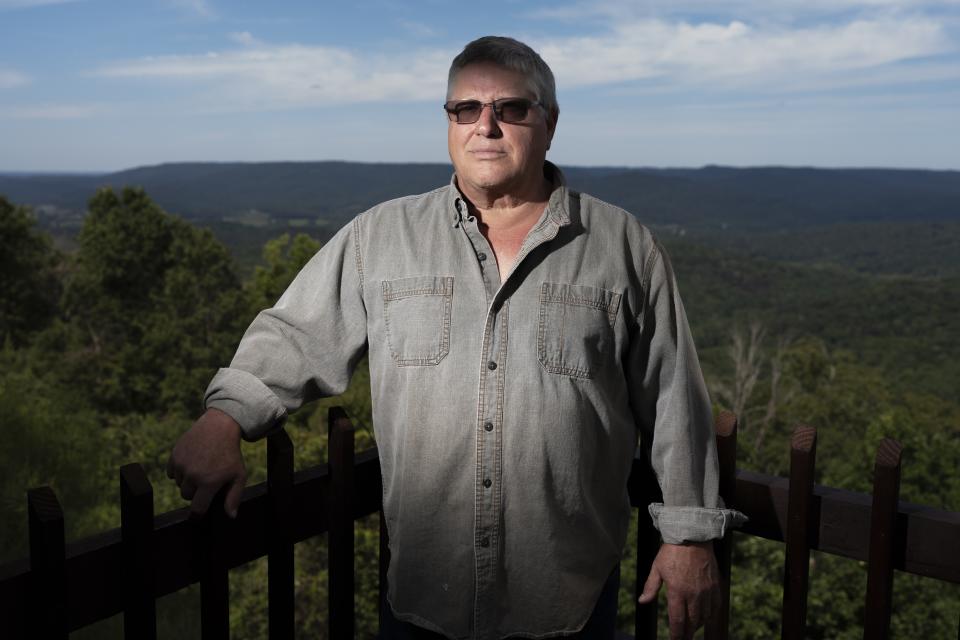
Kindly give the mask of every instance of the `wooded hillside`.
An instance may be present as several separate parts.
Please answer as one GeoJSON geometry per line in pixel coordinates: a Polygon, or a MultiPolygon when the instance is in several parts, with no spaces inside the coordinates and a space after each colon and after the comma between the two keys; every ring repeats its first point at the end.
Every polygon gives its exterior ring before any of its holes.
{"type": "MultiPolygon", "coordinates": [[[[902,499],[960,511],[960,405],[956,393],[960,379],[960,288],[957,222],[960,198],[957,173],[907,172],[916,176],[850,171],[845,177],[876,190],[891,206],[836,218],[836,210],[867,211],[837,172],[767,170],[771,186],[759,189],[746,172],[712,168],[697,170],[569,172],[573,186],[614,195],[634,181],[632,194],[617,203],[642,209],[657,200],[656,181],[680,203],[697,201],[698,210],[654,220],[674,263],[715,406],[736,410],[741,417],[740,467],[785,474],[790,431],[798,421],[819,427],[818,483],[869,492],[872,453],[882,436],[898,438],[906,447],[902,499]],[[744,233],[711,233],[719,205],[738,214],[744,233]],[[804,191],[828,188],[831,197],[797,204],[804,191]],[[899,207],[897,197],[927,188],[925,197],[899,207]],[[791,227],[789,220],[802,209],[805,223],[791,227]],[[767,218],[763,204],[782,203],[767,218]]],[[[183,218],[166,212],[146,189],[88,189],[79,228],[37,223],[22,178],[3,178],[0,191],[21,180],[0,202],[0,404],[5,440],[0,456],[0,563],[26,553],[25,491],[29,487],[52,484],[65,506],[69,540],[119,525],[116,468],[131,461],[143,463],[155,485],[157,514],[184,504],[163,470],[172,443],[200,412],[203,389],[216,369],[226,364],[255,311],[272,304],[341,218],[312,218],[305,225],[271,214],[268,223],[183,218]]],[[[426,190],[449,180],[448,170],[438,165],[413,166],[374,190],[349,193],[333,172],[305,188],[297,166],[283,179],[284,164],[266,192],[290,191],[283,205],[245,199],[247,185],[221,166],[192,168],[185,165],[156,185],[159,193],[197,201],[195,212],[208,211],[214,192],[192,190],[200,183],[217,184],[248,209],[320,216],[307,191],[328,189],[339,217],[393,193],[426,190]]],[[[733,607],[733,637],[759,640],[778,636],[782,555],[777,545],[757,539],[736,538],[733,607]]],[[[808,616],[811,638],[858,638],[865,569],[859,563],[816,554],[808,616]]],[[[894,637],[948,637],[955,632],[960,589],[903,575],[896,580],[894,637]]],[[[301,468],[325,459],[325,407],[342,403],[360,426],[357,449],[371,447],[369,376],[362,363],[348,393],[301,410],[288,423],[301,468]]],[[[326,560],[323,539],[298,545],[298,623],[306,637],[325,637],[326,560]]],[[[266,567],[260,561],[231,575],[231,622],[235,638],[265,638],[262,591],[266,567]]],[[[359,525],[358,555],[362,560],[357,632],[369,637],[376,627],[376,520],[359,525]]],[[[161,636],[198,637],[196,594],[181,593],[160,602],[161,636]]],[[[244,444],[251,484],[264,480],[265,446],[244,444]]],[[[69,206],[100,177],[64,181],[58,206],[69,206]]],[[[108,621],[75,635],[81,638],[120,638],[119,620],[108,621]]],[[[621,629],[632,629],[632,584],[621,588],[621,629]]],[[[147,172],[123,177],[149,183],[147,172]]],[[[628,555],[622,575],[633,575],[628,555]]]]}

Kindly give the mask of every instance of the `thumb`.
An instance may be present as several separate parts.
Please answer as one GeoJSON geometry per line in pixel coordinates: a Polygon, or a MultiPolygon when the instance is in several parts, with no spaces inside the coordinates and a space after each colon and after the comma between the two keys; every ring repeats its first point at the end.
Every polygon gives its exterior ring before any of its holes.
{"type": "Polygon", "coordinates": [[[653,565],[644,586],[641,594],[638,599],[638,603],[643,604],[648,604],[652,602],[656,599],[663,581],[656,565],[653,565]]]}
{"type": "Polygon", "coordinates": [[[227,515],[231,518],[236,518],[246,480],[245,475],[241,474],[233,481],[224,500],[224,509],[227,515]]]}

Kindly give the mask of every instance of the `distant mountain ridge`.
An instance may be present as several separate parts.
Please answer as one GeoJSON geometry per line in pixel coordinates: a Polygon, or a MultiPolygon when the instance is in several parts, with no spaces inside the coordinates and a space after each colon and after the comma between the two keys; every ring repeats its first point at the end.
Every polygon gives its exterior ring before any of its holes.
{"type": "MultiPolygon", "coordinates": [[[[742,232],[770,232],[844,223],[960,221],[960,171],[877,169],[831,169],[775,167],[735,168],[709,166],[693,169],[563,167],[570,186],[623,207],[651,225],[672,225],[696,233],[730,230],[742,232]]],[[[449,182],[452,170],[448,164],[363,163],[328,161],[316,162],[226,163],[177,163],[140,167],[103,175],[0,175],[0,193],[15,203],[83,211],[87,200],[99,186],[140,186],[166,210],[196,221],[226,219],[253,211],[277,219],[319,219],[338,225],[380,201],[430,190],[449,182]]]]}

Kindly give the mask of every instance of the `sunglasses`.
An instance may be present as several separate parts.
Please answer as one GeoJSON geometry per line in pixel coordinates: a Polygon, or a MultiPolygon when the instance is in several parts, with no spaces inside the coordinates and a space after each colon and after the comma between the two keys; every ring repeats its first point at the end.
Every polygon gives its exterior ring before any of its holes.
{"type": "Polygon", "coordinates": [[[482,103],[478,100],[450,101],[443,105],[450,121],[460,124],[471,124],[478,121],[485,106],[491,107],[497,120],[504,123],[516,123],[524,121],[531,107],[541,103],[523,98],[502,98],[489,103],[482,103]]]}

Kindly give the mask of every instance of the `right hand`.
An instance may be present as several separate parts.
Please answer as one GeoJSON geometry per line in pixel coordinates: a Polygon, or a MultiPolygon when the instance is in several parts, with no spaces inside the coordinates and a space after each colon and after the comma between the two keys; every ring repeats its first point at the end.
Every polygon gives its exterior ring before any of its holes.
{"type": "Polygon", "coordinates": [[[191,500],[191,514],[199,517],[206,513],[212,500],[223,487],[229,487],[224,502],[224,509],[229,517],[235,519],[246,480],[246,472],[240,447],[241,435],[240,425],[231,417],[223,412],[212,408],[207,410],[175,444],[166,467],[167,476],[175,480],[184,499],[191,500]]]}

